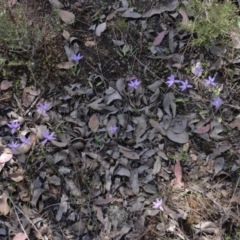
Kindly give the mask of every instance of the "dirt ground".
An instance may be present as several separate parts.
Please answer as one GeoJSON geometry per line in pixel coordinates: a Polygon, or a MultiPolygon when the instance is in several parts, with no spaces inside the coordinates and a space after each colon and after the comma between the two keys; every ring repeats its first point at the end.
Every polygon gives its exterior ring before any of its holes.
{"type": "Polygon", "coordinates": [[[235,240],[240,239],[239,214],[240,195],[239,180],[240,158],[239,50],[228,43],[207,47],[191,45],[191,40],[196,36],[178,28],[182,20],[190,21],[183,7],[186,1],[123,0],[119,1],[68,0],[22,1],[8,0],[0,5],[1,28],[0,33],[0,88],[1,92],[0,103],[0,180],[1,197],[0,202],[0,239],[88,240],[154,240],[177,239],[192,240],[235,240]]]}

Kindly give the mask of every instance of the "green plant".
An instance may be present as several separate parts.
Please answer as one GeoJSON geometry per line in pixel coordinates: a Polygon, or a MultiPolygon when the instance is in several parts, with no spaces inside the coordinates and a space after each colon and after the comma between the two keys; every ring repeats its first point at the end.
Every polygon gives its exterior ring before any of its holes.
{"type": "Polygon", "coordinates": [[[215,40],[226,40],[230,32],[235,29],[238,25],[239,19],[237,8],[231,1],[225,0],[221,3],[217,0],[205,0],[201,1],[197,0],[190,0],[185,8],[187,15],[194,18],[194,20],[185,21],[180,24],[180,30],[186,30],[193,35],[192,45],[202,46],[208,46],[214,43],[215,40]]]}

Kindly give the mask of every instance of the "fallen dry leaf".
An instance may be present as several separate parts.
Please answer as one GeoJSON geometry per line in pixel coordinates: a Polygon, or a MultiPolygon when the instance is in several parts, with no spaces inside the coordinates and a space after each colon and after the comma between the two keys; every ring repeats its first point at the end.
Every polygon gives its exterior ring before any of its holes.
{"type": "Polygon", "coordinates": [[[68,69],[72,68],[75,64],[74,62],[70,61],[66,62],[63,62],[58,64],[57,67],[60,69],[68,69]]]}
{"type": "Polygon", "coordinates": [[[71,12],[65,10],[61,10],[60,8],[59,12],[59,16],[63,22],[67,23],[68,24],[73,24],[75,21],[75,15],[71,12]]]}
{"type": "Polygon", "coordinates": [[[4,191],[3,193],[0,197],[0,213],[5,216],[9,213],[10,209],[10,208],[7,201],[8,200],[8,196],[4,191]]]}
{"type": "Polygon", "coordinates": [[[174,100],[175,100],[174,94],[172,92],[168,92],[164,97],[163,102],[163,106],[166,113],[170,116],[175,117],[176,113],[176,105],[174,100]],[[170,108],[171,107],[172,112],[171,114],[170,108]]]}
{"type": "Polygon", "coordinates": [[[214,162],[214,174],[212,178],[214,178],[223,168],[225,163],[225,159],[223,157],[219,157],[215,159],[214,162]]]}
{"type": "Polygon", "coordinates": [[[104,23],[99,24],[96,29],[95,32],[96,36],[100,37],[102,32],[104,32],[106,28],[107,24],[106,26],[106,22],[102,22],[104,23]]]}
{"type": "Polygon", "coordinates": [[[24,233],[18,233],[14,236],[13,240],[24,240],[28,238],[28,236],[24,233]]]}
{"type": "Polygon", "coordinates": [[[181,161],[177,161],[174,167],[174,173],[178,184],[182,187],[184,186],[184,182],[182,182],[182,168],[180,162],[181,161]]]}
{"type": "Polygon", "coordinates": [[[233,128],[237,127],[239,131],[240,129],[240,115],[236,116],[235,120],[230,123],[229,125],[232,129],[233,128]]]}
{"type": "Polygon", "coordinates": [[[182,22],[186,23],[187,21],[188,23],[189,19],[186,13],[183,9],[179,9],[179,13],[180,13],[183,19],[182,18],[182,22]]]}
{"type": "Polygon", "coordinates": [[[122,154],[123,152],[123,154],[126,158],[134,160],[138,160],[139,159],[139,155],[135,152],[130,150],[128,151],[129,150],[125,150],[121,148],[119,150],[122,154]]]}
{"type": "Polygon", "coordinates": [[[208,125],[201,127],[194,130],[193,132],[199,134],[207,133],[210,129],[211,125],[210,124],[206,124],[208,125]]]}
{"type": "Polygon", "coordinates": [[[68,31],[64,30],[63,31],[62,36],[66,39],[64,40],[68,40],[70,37],[70,33],[68,31]]]}
{"type": "Polygon", "coordinates": [[[3,151],[3,152],[0,156],[0,164],[7,162],[11,160],[13,156],[12,152],[9,148],[5,148],[3,151]]]}
{"type": "Polygon", "coordinates": [[[12,88],[12,82],[11,81],[3,80],[1,83],[0,89],[2,90],[6,90],[10,88],[11,86],[12,88]]]}
{"type": "Polygon", "coordinates": [[[162,31],[162,32],[158,34],[158,35],[154,40],[153,44],[154,46],[159,45],[162,41],[164,37],[167,33],[167,31],[162,31]]]}
{"type": "Polygon", "coordinates": [[[8,7],[10,8],[14,6],[17,2],[17,0],[8,0],[8,7]]]}
{"type": "Polygon", "coordinates": [[[175,133],[169,129],[167,131],[167,136],[171,141],[176,142],[182,144],[187,143],[189,140],[189,136],[187,132],[185,131],[181,133],[177,134],[178,133],[175,133]]]}
{"type": "Polygon", "coordinates": [[[94,132],[97,132],[99,125],[99,120],[97,114],[94,114],[90,117],[88,125],[90,129],[94,132]]]}

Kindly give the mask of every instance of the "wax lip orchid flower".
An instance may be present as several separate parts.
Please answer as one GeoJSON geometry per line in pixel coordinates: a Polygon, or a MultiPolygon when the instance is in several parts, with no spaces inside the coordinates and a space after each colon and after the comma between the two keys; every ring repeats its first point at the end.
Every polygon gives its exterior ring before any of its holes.
{"type": "Polygon", "coordinates": [[[168,77],[168,81],[166,81],[166,84],[169,86],[167,87],[171,87],[174,83],[179,83],[180,81],[181,80],[176,80],[174,76],[175,75],[171,75],[168,77]]]}
{"type": "Polygon", "coordinates": [[[215,81],[215,77],[213,77],[209,76],[208,79],[205,80],[206,85],[212,86],[216,86],[216,83],[213,81],[215,81]]]}
{"type": "Polygon", "coordinates": [[[76,54],[74,54],[71,56],[71,60],[75,62],[77,62],[83,58],[84,57],[80,55],[80,53],[76,54]]]}
{"type": "Polygon", "coordinates": [[[159,210],[164,211],[163,207],[162,206],[162,199],[160,200],[157,198],[155,202],[153,202],[153,208],[156,209],[161,209],[159,210]]]}
{"type": "Polygon", "coordinates": [[[187,90],[185,89],[189,88],[192,88],[193,86],[188,83],[188,80],[184,80],[186,81],[179,81],[182,85],[178,87],[182,90],[181,91],[187,90]]]}
{"type": "Polygon", "coordinates": [[[20,123],[17,121],[13,121],[7,124],[10,129],[11,127],[11,133],[14,134],[19,126],[20,126],[20,123]]]}
{"type": "Polygon", "coordinates": [[[54,132],[50,133],[51,132],[47,129],[46,131],[42,133],[42,134],[45,139],[46,140],[42,141],[42,145],[44,146],[47,142],[47,141],[51,141],[57,139],[53,136],[54,134],[54,132]]]}
{"type": "Polygon", "coordinates": [[[40,103],[37,107],[37,108],[41,113],[42,115],[46,115],[46,111],[48,111],[52,106],[50,103],[46,102],[42,103],[40,103]]]}
{"type": "Polygon", "coordinates": [[[118,128],[117,126],[111,126],[107,129],[109,129],[109,132],[110,130],[112,134],[116,132],[118,128]]]}
{"type": "Polygon", "coordinates": [[[137,79],[134,80],[131,80],[129,84],[128,82],[128,86],[133,87],[131,88],[137,89],[137,88],[140,84],[142,82],[137,79]]]}
{"type": "Polygon", "coordinates": [[[11,147],[9,148],[13,150],[18,147],[19,145],[17,141],[16,142],[12,141],[9,145],[8,143],[8,147],[11,147]]]}
{"type": "Polygon", "coordinates": [[[23,145],[24,144],[30,144],[30,139],[25,137],[26,136],[21,136],[20,139],[23,145]]]}
{"type": "Polygon", "coordinates": [[[217,110],[223,103],[224,105],[224,101],[219,97],[215,97],[217,98],[213,98],[212,103],[212,104],[217,110]]]}

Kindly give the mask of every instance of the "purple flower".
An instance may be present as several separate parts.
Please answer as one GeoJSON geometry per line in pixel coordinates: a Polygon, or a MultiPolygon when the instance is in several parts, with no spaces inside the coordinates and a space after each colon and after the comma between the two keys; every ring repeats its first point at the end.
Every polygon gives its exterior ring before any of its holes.
{"type": "Polygon", "coordinates": [[[213,77],[209,76],[208,79],[205,79],[205,83],[208,85],[216,86],[216,83],[213,81],[215,81],[215,77],[213,77]]]}
{"type": "Polygon", "coordinates": [[[42,103],[37,106],[37,108],[41,113],[42,115],[46,115],[46,111],[48,111],[52,106],[50,103],[46,102],[42,103]]]}
{"type": "Polygon", "coordinates": [[[203,71],[204,71],[200,63],[197,63],[196,66],[195,65],[192,69],[192,73],[197,76],[199,77],[199,75],[200,77],[203,71]]]}
{"type": "Polygon", "coordinates": [[[74,54],[71,56],[71,60],[75,62],[77,62],[83,58],[84,57],[80,55],[80,53],[76,54],[74,54]]]}
{"type": "Polygon", "coordinates": [[[182,85],[178,87],[182,90],[181,91],[187,90],[185,89],[189,88],[192,88],[193,86],[188,83],[188,80],[184,80],[186,81],[180,81],[180,82],[182,85]]]}
{"type": "Polygon", "coordinates": [[[48,129],[46,131],[42,133],[42,134],[45,139],[46,140],[42,141],[42,145],[44,146],[47,142],[47,141],[51,141],[57,139],[53,136],[54,134],[54,132],[50,133],[48,129]]]}
{"type": "Polygon", "coordinates": [[[111,126],[107,129],[113,133],[115,133],[117,131],[118,127],[116,126],[111,126]]]}
{"type": "Polygon", "coordinates": [[[17,141],[15,142],[13,141],[9,144],[8,145],[12,150],[18,147],[19,145],[17,141]]]}
{"type": "Polygon", "coordinates": [[[30,139],[25,137],[26,136],[21,136],[20,139],[23,144],[30,144],[30,139]]]}
{"type": "Polygon", "coordinates": [[[170,87],[175,83],[177,83],[181,81],[179,80],[175,80],[175,79],[174,75],[170,75],[168,78],[168,82],[167,80],[166,83],[168,86],[169,87],[170,87]]]}
{"type": "Polygon", "coordinates": [[[141,82],[142,81],[140,81],[137,79],[133,80],[131,80],[129,84],[128,82],[128,86],[133,87],[134,89],[138,89],[137,88],[141,82]]]}
{"type": "Polygon", "coordinates": [[[213,98],[212,103],[212,104],[216,109],[220,107],[224,102],[220,97],[215,97],[217,98],[213,98]]]}
{"type": "Polygon", "coordinates": [[[11,133],[14,134],[17,129],[20,125],[21,124],[17,121],[13,121],[7,124],[10,129],[11,127],[11,133]]]}
{"type": "Polygon", "coordinates": [[[159,208],[161,211],[165,211],[164,210],[162,206],[162,198],[161,200],[157,199],[155,200],[157,201],[153,202],[153,208],[155,209],[159,208]]]}

